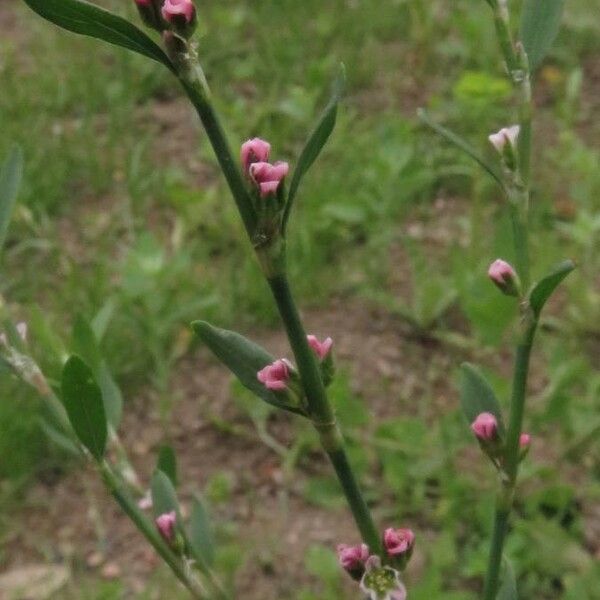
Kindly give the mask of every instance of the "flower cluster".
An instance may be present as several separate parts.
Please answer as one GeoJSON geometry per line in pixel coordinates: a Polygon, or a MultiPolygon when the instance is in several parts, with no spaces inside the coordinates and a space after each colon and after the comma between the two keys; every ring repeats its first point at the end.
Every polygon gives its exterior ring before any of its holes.
{"type": "MultiPolygon", "coordinates": [[[[478,440],[483,450],[492,460],[496,465],[500,467],[504,448],[504,442],[500,434],[499,426],[497,417],[493,414],[489,412],[481,412],[471,424],[471,429],[478,440]]],[[[519,438],[519,442],[521,453],[521,459],[525,456],[529,450],[531,443],[531,436],[527,433],[522,433],[519,438]]]]}
{"type": "Polygon", "coordinates": [[[196,27],[197,22],[196,9],[193,0],[134,0],[141,18],[147,26],[160,32],[171,31],[187,39],[192,35],[196,27]]]}
{"type": "Polygon", "coordinates": [[[259,138],[254,138],[247,141],[242,144],[241,151],[241,160],[243,171],[259,192],[262,199],[276,194],[280,189],[281,185],[289,171],[289,164],[284,161],[278,161],[272,164],[268,162],[269,160],[271,145],[267,142],[259,138]]]}
{"type": "Polygon", "coordinates": [[[352,545],[340,544],[337,548],[338,561],[340,565],[354,580],[359,581],[361,590],[372,600],[404,600],[406,596],[406,590],[400,579],[399,569],[403,569],[412,555],[415,537],[412,529],[402,528],[387,528],[383,534],[384,564],[379,556],[370,554],[369,547],[365,544],[352,545]]]}

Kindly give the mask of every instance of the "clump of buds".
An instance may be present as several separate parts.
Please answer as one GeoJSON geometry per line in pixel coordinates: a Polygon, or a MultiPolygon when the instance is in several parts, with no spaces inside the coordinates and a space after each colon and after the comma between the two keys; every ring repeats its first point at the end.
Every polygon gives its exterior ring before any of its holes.
{"type": "Polygon", "coordinates": [[[384,531],[383,538],[383,546],[387,556],[391,559],[394,566],[402,570],[411,558],[414,546],[415,536],[413,531],[408,528],[388,528],[384,531]]]}
{"type": "Polygon", "coordinates": [[[510,127],[503,128],[496,133],[492,134],[488,138],[490,142],[501,156],[507,169],[511,171],[515,171],[517,167],[517,144],[520,128],[517,124],[510,127]]]}
{"type": "Polygon", "coordinates": [[[365,544],[352,545],[340,544],[337,547],[338,561],[342,568],[347,571],[350,576],[357,581],[361,579],[366,569],[366,563],[369,557],[369,547],[365,544]]]}
{"type": "Polygon", "coordinates": [[[520,280],[514,268],[508,263],[502,259],[498,259],[490,265],[488,272],[488,276],[493,283],[506,295],[517,297],[521,296],[521,285],[520,280]]]}
{"type": "Polygon", "coordinates": [[[269,143],[259,138],[253,138],[242,144],[241,151],[241,160],[243,171],[263,199],[276,195],[282,187],[282,184],[289,171],[289,166],[287,162],[282,161],[278,161],[273,164],[269,163],[269,159],[271,147],[269,143]]]}

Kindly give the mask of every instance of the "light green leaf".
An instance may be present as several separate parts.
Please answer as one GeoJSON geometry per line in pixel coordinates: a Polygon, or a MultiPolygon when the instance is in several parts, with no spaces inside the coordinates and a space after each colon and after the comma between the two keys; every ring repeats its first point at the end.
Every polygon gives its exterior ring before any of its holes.
{"type": "Polygon", "coordinates": [[[205,566],[209,567],[214,563],[215,551],[214,539],[209,517],[202,501],[199,497],[195,497],[193,503],[189,526],[188,536],[190,544],[194,553],[197,557],[205,566]]]}
{"type": "Polygon", "coordinates": [[[96,336],[92,327],[82,316],[78,316],[75,321],[73,329],[73,344],[75,353],[81,356],[91,368],[100,387],[108,421],[114,430],[118,429],[122,415],[123,399],[120,389],[116,383],[101,352],[96,336]]]}
{"type": "Polygon", "coordinates": [[[501,175],[498,172],[484,157],[479,154],[475,148],[457,134],[441,125],[432,119],[424,109],[420,108],[417,112],[419,119],[442,137],[457,147],[478,163],[496,182],[500,186],[502,190],[506,192],[506,188],[501,175]]]}
{"type": "Polygon", "coordinates": [[[531,71],[538,67],[552,45],[559,31],[564,7],[564,0],[525,0],[523,5],[520,36],[529,60],[531,71]]]}
{"type": "Polygon", "coordinates": [[[529,303],[536,317],[538,318],[544,306],[555,290],[566,277],[577,267],[573,260],[565,260],[556,266],[551,273],[534,285],[529,295],[529,303]]]}
{"type": "Polygon", "coordinates": [[[16,200],[22,176],[22,169],[23,159],[21,150],[15,146],[6,160],[0,167],[0,252],[3,247],[12,213],[16,200]]]}
{"type": "Polygon", "coordinates": [[[338,74],[334,82],[330,99],[317,124],[307,140],[298,160],[291,182],[283,218],[283,226],[285,230],[291,211],[293,203],[302,179],[319,155],[334,129],[336,121],[338,105],[343,92],[345,81],[345,69],[342,63],[338,74]]]}
{"type": "Polygon", "coordinates": [[[492,388],[486,379],[475,366],[469,363],[463,363],[461,367],[460,387],[461,403],[462,409],[469,423],[473,422],[480,413],[487,412],[494,414],[497,418],[499,431],[502,436],[504,430],[504,426],[501,409],[500,405],[492,388]]]}
{"type": "Polygon", "coordinates": [[[497,600],[518,600],[518,596],[516,580],[514,571],[509,561],[505,560],[503,564],[503,570],[500,588],[497,595],[497,600]]]}
{"type": "Polygon", "coordinates": [[[159,450],[157,465],[157,470],[162,472],[168,476],[172,483],[173,487],[177,487],[177,466],[176,455],[172,447],[168,445],[162,445],[159,450]]]}
{"type": "Polygon", "coordinates": [[[79,356],[72,355],[65,364],[62,374],[61,390],[62,400],[73,429],[80,441],[90,452],[95,459],[99,461],[103,458],[107,437],[107,421],[101,391],[94,378],[92,370],[79,356]]]}
{"type": "Polygon", "coordinates": [[[128,21],[104,9],[83,0],[24,0],[29,7],[45,19],[71,32],[100,39],[121,47],[131,50],[163,64],[174,73],[175,69],[168,57],[158,45],[142,31],[128,21]]]}
{"type": "Polygon", "coordinates": [[[231,331],[215,327],[204,321],[197,321],[191,324],[194,331],[213,353],[239,380],[244,386],[264,401],[272,405],[294,413],[304,415],[303,410],[298,407],[287,404],[278,396],[263,385],[257,380],[257,372],[267,365],[274,362],[275,358],[259,346],[240,335],[231,331]]]}
{"type": "Polygon", "coordinates": [[[169,476],[163,472],[157,469],[154,473],[151,482],[151,494],[152,498],[154,515],[157,517],[163,514],[175,511],[178,517],[179,522],[181,519],[180,510],[175,489],[169,476]]]}

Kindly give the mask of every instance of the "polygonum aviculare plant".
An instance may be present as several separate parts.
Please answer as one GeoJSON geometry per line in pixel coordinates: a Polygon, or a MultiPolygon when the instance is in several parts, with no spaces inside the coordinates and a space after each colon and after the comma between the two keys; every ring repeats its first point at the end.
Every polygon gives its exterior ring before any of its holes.
{"type": "MultiPolygon", "coordinates": [[[[340,544],[337,549],[340,565],[357,583],[357,593],[374,600],[404,600],[408,594],[401,577],[415,546],[415,534],[408,528],[389,527],[382,531],[376,526],[349,461],[327,390],[335,375],[333,339],[307,335],[288,280],[286,251],[288,222],[303,178],[319,155],[334,128],[343,77],[337,78],[331,98],[293,167],[283,160],[272,160],[277,153],[266,140],[254,136],[242,144],[239,152],[232,152],[211,99],[211,92],[199,60],[194,34],[199,15],[193,0],[133,0],[143,23],[157,35],[158,43],[130,22],[84,0],[24,0],[39,15],[68,30],[104,40],[143,55],[165,66],[179,83],[200,117],[277,307],[290,344],[291,358],[271,356],[267,351],[238,334],[198,320],[191,325],[197,335],[246,388],[268,404],[303,417],[311,422],[338,478],[360,536],[352,545],[340,544]]],[[[434,129],[471,155],[494,178],[505,198],[513,225],[516,267],[499,258],[490,265],[488,275],[501,292],[513,298],[520,315],[521,334],[516,351],[513,389],[507,426],[493,390],[478,370],[470,365],[463,366],[462,405],[474,435],[500,476],[493,536],[483,598],[494,600],[501,585],[501,560],[520,465],[530,446],[530,436],[522,432],[530,353],[543,305],[574,265],[569,260],[532,286],[530,274],[528,226],[531,179],[531,125],[533,110],[530,76],[553,40],[562,3],[558,0],[525,0],[520,34],[514,34],[507,0],[486,0],[491,8],[506,69],[518,100],[516,121],[488,137],[498,155],[499,167],[490,163],[455,134],[421,115],[434,129]]],[[[176,497],[177,474],[174,453],[168,448],[162,449],[149,491],[142,488],[117,435],[121,408],[95,350],[95,333],[86,322],[76,324],[81,356],[71,355],[64,367],[60,386],[50,386],[37,365],[28,355],[22,327],[10,327],[0,338],[0,357],[24,380],[34,386],[52,407],[54,426],[77,455],[95,464],[114,498],[195,598],[228,598],[232,596],[213,574],[208,522],[200,499],[195,502],[187,523],[176,497]]],[[[503,598],[515,598],[513,581],[502,586],[503,598]]]]}

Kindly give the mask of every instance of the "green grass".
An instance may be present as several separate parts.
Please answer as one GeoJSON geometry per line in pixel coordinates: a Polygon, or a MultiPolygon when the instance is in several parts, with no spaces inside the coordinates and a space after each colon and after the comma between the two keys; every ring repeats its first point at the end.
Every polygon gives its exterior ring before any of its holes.
{"type": "MultiPolygon", "coordinates": [[[[512,110],[485,3],[471,0],[363,2],[267,0],[251,3],[229,0],[200,6],[200,54],[233,146],[255,134],[271,140],[275,157],[294,162],[326,96],[338,62],[345,62],[349,86],[333,138],[303,184],[294,213],[290,246],[291,279],[303,306],[325,306],[331,296],[364,298],[399,315],[417,335],[475,339],[476,348],[494,352],[511,340],[511,307],[483,278],[488,262],[497,256],[511,257],[509,229],[493,185],[469,161],[417,123],[415,108],[423,105],[490,155],[486,135],[506,123],[512,110]],[[440,197],[455,199],[458,207],[440,228],[434,201],[440,197]],[[391,283],[396,271],[407,272],[411,291],[401,295],[391,283]],[[442,241],[420,241],[442,229],[442,241]],[[425,235],[410,228],[417,221],[425,235]]],[[[91,319],[103,309],[110,315],[102,347],[128,396],[147,383],[155,387],[167,413],[173,364],[190,346],[188,323],[198,317],[231,327],[275,324],[274,309],[206,140],[174,81],[156,65],[94,41],[63,34],[18,5],[1,11],[14,13],[18,26],[0,39],[0,159],[16,141],[26,152],[26,174],[2,266],[0,289],[11,313],[31,320],[35,352],[52,377],[57,377],[61,350],[70,344],[70,329],[77,313],[91,319]]],[[[589,416],[598,410],[597,350],[600,295],[592,283],[600,265],[598,253],[600,195],[598,110],[581,66],[599,60],[598,26],[591,17],[595,0],[572,0],[557,44],[539,78],[540,117],[535,160],[537,168],[533,208],[535,276],[566,255],[579,259],[580,268],[566,289],[569,305],[557,305],[539,346],[547,389],[533,403],[531,418],[536,434],[552,436],[576,463],[589,451],[589,416]]],[[[469,443],[463,425],[453,413],[430,428],[405,418],[373,425],[376,440],[415,438],[413,446],[361,455],[360,447],[352,450],[358,463],[379,465],[385,484],[403,500],[395,519],[415,515],[440,532],[421,582],[415,582],[412,598],[472,598],[472,581],[482,573],[490,520],[489,505],[465,525],[464,506],[481,505],[481,481],[467,473],[457,477],[452,456],[469,443]],[[455,573],[457,552],[463,569],[455,573]]],[[[560,466],[540,473],[533,465],[525,478],[543,482],[518,510],[523,518],[508,547],[522,571],[523,597],[589,599],[600,576],[582,555],[581,520],[571,505],[598,497],[598,461],[592,463],[589,482],[579,487],[560,482],[560,466]],[[570,552],[565,558],[530,552],[529,547],[552,547],[558,538],[570,552]]],[[[0,475],[13,490],[54,462],[39,432],[37,401],[11,384],[0,391],[0,457],[10,452],[16,460],[0,464],[0,475]]],[[[307,555],[307,569],[323,584],[301,598],[337,597],[339,584],[316,547],[307,555]]],[[[327,486],[314,485],[305,492],[308,501],[328,504],[327,486]]],[[[81,597],[116,598],[123,592],[117,584],[81,597]]],[[[123,2],[101,2],[125,13],[123,2]]]]}

